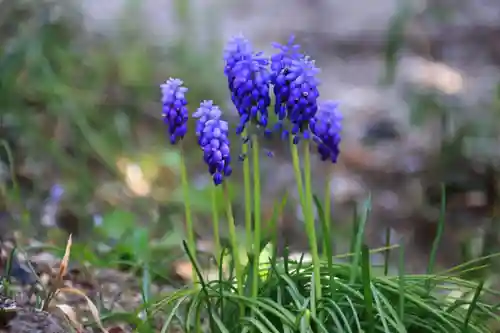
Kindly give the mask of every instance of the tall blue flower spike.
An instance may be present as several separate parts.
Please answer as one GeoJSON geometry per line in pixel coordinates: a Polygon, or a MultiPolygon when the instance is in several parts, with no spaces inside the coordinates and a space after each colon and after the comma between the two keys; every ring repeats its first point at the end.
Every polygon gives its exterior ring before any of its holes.
{"type": "Polygon", "coordinates": [[[160,85],[162,97],[161,96],[162,106],[162,114],[165,124],[167,125],[170,136],[170,142],[175,145],[179,140],[183,139],[187,132],[187,125],[189,114],[186,106],[187,102],[184,94],[189,90],[183,86],[183,81],[175,78],[171,78],[164,83],[160,85]]]}
{"type": "Polygon", "coordinates": [[[241,34],[230,39],[226,46],[224,53],[225,67],[224,72],[228,80],[228,86],[231,94],[231,98],[240,116],[240,122],[236,129],[236,134],[241,134],[249,122],[265,128],[268,123],[268,110],[271,100],[269,95],[270,83],[270,72],[268,68],[269,60],[262,55],[262,52],[253,53],[251,43],[241,34]]]}
{"type": "Polygon", "coordinates": [[[230,176],[232,172],[231,165],[230,146],[230,142],[228,137],[229,127],[227,122],[221,119],[222,112],[218,106],[214,105],[212,101],[203,101],[198,109],[192,116],[197,118],[196,131],[198,138],[198,142],[204,153],[203,157],[206,164],[216,186],[222,184],[224,177],[230,176]]]}
{"type": "MultiPolygon", "coordinates": [[[[291,133],[294,138],[294,143],[298,143],[301,134],[306,140],[309,136],[308,128],[318,109],[317,103],[319,96],[319,92],[318,88],[319,82],[316,76],[319,70],[309,58],[299,52],[300,46],[294,43],[293,35],[286,45],[273,44],[280,51],[271,57],[272,82],[274,86],[274,93],[276,97],[275,112],[279,118],[278,128],[282,128],[284,119],[288,119],[292,126],[291,133]]],[[[286,129],[283,133],[287,134],[286,129]]]]}
{"type": "Polygon", "coordinates": [[[337,102],[331,101],[326,101],[321,103],[315,117],[311,122],[310,127],[314,140],[318,145],[318,152],[322,161],[328,160],[336,164],[340,151],[339,147],[341,139],[341,133],[342,125],[341,127],[342,116],[339,111],[337,102]]]}

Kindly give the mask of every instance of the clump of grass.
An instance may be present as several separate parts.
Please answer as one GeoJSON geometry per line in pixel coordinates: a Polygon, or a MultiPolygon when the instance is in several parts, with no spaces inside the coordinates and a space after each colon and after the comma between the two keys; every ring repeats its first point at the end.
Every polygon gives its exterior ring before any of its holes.
{"type": "MultiPolygon", "coordinates": [[[[211,332],[244,332],[258,330],[262,332],[489,332],[488,321],[498,319],[496,307],[481,301],[481,295],[493,292],[484,287],[484,283],[474,283],[449,274],[408,275],[404,273],[404,251],[400,251],[400,266],[398,275],[373,274],[370,262],[370,253],[386,251],[386,248],[371,251],[359,241],[360,231],[352,240],[356,252],[334,257],[330,260],[322,260],[320,264],[321,298],[316,297],[313,277],[315,269],[310,261],[291,259],[287,254],[282,258],[273,256],[259,266],[259,285],[257,297],[249,292],[242,295],[237,292],[234,279],[225,278],[221,274],[217,280],[204,281],[198,267],[201,289],[187,288],[174,293],[154,306],[159,310],[168,305],[170,310],[177,310],[166,318],[165,327],[179,322],[186,331],[199,331],[205,326],[192,314],[201,313],[207,319],[211,332]],[[461,290],[459,298],[452,296],[452,291],[461,290]],[[239,310],[242,306],[245,310],[243,314],[239,310]],[[177,311],[184,306],[183,311],[177,311]],[[313,306],[316,313],[312,313],[313,306]]],[[[252,280],[250,263],[246,268],[245,281],[252,280]]]]}

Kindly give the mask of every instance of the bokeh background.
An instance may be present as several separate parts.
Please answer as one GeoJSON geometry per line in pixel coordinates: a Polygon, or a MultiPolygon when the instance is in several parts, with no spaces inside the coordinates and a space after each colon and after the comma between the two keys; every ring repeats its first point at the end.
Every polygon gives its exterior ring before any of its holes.
{"type": "MultiPolygon", "coordinates": [[[[180,240],[183,236],[183,199],[180,189],[178,149],[169,145],[161,117],[159,84],[170,77],[180,77],[190,89],[188,97],[192,111],[203,99],[212,99],[222,106],[228,119],[236,119],[223,76],[222,46],[229,37],[242,31],[258,48],[270,54],[272,41],[286,42],[292,33],[321,69],[321,98],[339,100],[344,119],[342,154],[333,174],[317,162],[312,168],[319,195],[326,178],[332,174],[333,230],[332,240],[338,252],[348,250],[342,240],[351,229],[355,204],[371,195],[373,205],[366,235],[368,244],[373,247],[402,242],[407,244],[408,271],[424,272],[439,218],[442,183],[447,186],[447,219],[437,263],[446,268],[467,259],[497,251],[500,244],[494,216],[497,203],[500,117],[500,2],[493,0],[456,1],[364,0],[336,1],[322,0],[256,1],[230,0],[80,0],[2,0],[0,6],[0,229],[3,236],[16,232],[26,238],[60,247],[69,232],[76,238],[75,257],[104,267],[115,259],[137,261],[158,252],[158,276],[190,275],[178,260],[182,255],[180,240]]],[[[270,215],[275,203],[287,192],[291,196],[280,222],[282,245],[289,244],[294,251],[305,250],[307,243],[294,190],[294,177],[287,148],[283,142],[268,140],[262,153],[264,213],[270,215]]],[[[211,225],[210,181],[194,139],[185,143],[200,251],[210,251],[211,225]]],[[[236,221],[242,225],[241,169],[236,163],[233,185],[236,221]]]]}

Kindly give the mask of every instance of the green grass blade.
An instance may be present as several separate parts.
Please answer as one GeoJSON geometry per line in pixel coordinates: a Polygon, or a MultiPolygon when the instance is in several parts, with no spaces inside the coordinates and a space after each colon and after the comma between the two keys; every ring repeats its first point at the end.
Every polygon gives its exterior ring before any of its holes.
{"type": "MultiPolygon", "coordinates": [[[[387,249],[384,253],[384,275],[388,275],[389,268],[390,254],[391,253],[389,249],[387,249]]],[[[390,247],[391,243],[391,229],[388,227],[385,232],[385,247],[388,248],[390,247]]]]}
{"type": "Polygon", "coordinates": [[[337,303],[331,299],[327,299],[323,301],[325,303],[322,311],[326,311],[332,319],[336,327],[339,332],[353,333],[348,320],[344,313],[337,303]],[[341,323],[342,320],[343,326],[341,323]]]}
{"type": "Polygon", "coordinates": [[[484,284],[485,280],[482,280],[477,287],[471,302],[468,308],[467,314],[464,322],[464,326],[463,331],[464,333],[468,332],[469,328],[469,323],[471,319],[473,311],[475,310],[479,297],[483,289],[484,284]]]}
{"type": "Polygon", "coordinates": [[[401,244],[399,251],[399,266],[398,271],[399,293],[399,303],[398,310],[399,318],[404,321],[405,309],[405,292],[406,294],[405,285],[405,248],[404,244],[401,244]]]}
{"type": "MultiPolygon", "coordinates": [[[[214,312],[211,306],[210,298],[207,290],[207,286],[204,280],[200,269],[193,255],[190,251],[189,245],[188,245],[186,241],[182,242],[184,249],[189,257],[193,266],[193,268],[196,273],[198,278],[197,280],[201,286],[201,291],[205,294],[207,302],[207,309],[209,313],[210,313],[214,312]]],[[[212,320],[210,320],[211,328],[214,329],[214,324],[212,320]]],[[[209,317],[212,318],[212,316],[209,317]]]]}
{"type": "Polygon", "coordinates": [[[366,328],[367,332],[373,333],[375,326],[375,322],[373,306],[373,297],[371,287],[370,264],[370,260],[368,247],[364,245],[362,248],[361,260],[362,260],[361,266],[362,272],[362,278],[364,297],[364,304],[367,317],[368,324],[366,328]]]}
{"type": "Polygon", "coordinates": [[[169,310],[169,315],[165,318],[165,322],[164,322],[160,331],[160,333],[166,333],[172,322],[177,312],[181,305],[182,304],[186,301],[187,297],[186,295],[184,298],[181,298],[175,302],[174,306],[170,309],[169,310]]]}
{"type": "Polygon", "coordinates": [[[353,252],[354,254],[352,262],[351,271],[350,283],[352,284],[356,280],[359,269],[359,263],[361,251],[363,245],[364,237],[364,231],[368,216],[371,206],[371,196],[362,204],[362,213],[359,217],[356,229],[356,234],[354,239],[354,243],[353,252]]]}
{"type": "MultiPolygon", "coordinates": [[[[253,326],[255,328],[259,331],[257,332],[268,333],[279,333],[279,331],[277,331],[275,327],[274,330],[272,330],[268,329],[263,323],[255,318],[249,317],[245,317],[241,319],[242,323],[253,326]]],[[[247,330],[250,332],[253,330],[247,330]]]]}

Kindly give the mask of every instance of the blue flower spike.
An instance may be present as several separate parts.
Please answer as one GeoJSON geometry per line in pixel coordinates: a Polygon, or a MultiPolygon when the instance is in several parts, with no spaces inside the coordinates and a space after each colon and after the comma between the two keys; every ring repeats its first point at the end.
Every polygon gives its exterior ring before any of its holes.
{"type": "MultiPolygon", "coordinates": [[[[294,143],[298,143],[302,135],[305,139],[309,139],[309,123],[313,120],[318,108],[318,104],[319,92],[318,87],[320,83],[316,76],[319,72],[313,61],[299,52],[300,45],[293,44],[294,40],[293,35],[286,45],[275,44],[275,47],[279,49],[278,53],[272,56],[271,61],[272,81],[276,98],[275,111],[279,119],[278,128],[282,130],[284,118],[288,119],[292,125],[291,134],[293,135],[294,143]]],[[[287,137],[288,133],[285,130],[284,137],[287,137]]]]}
{"type": "Polygon", "coordinates": [[[322,161],[330,160],[332,163],[336,163],[340,152],[341,131],[342,127],[341,124],[342,116],[338,108],[338,103],[333,101],[326,101],[320,104],[318,111],[314,119],[310,124],[310,128],[313,135],[313,139],[318,145],[318,152],[322,161]]]}
{"type": "Polygon", "coordinates": [[[224,178],[230,176],[232,172],[231,166],[230,143],[228,136],[229,128],[228,123],[221,119],[222,112],[218,106],[211,101],[203,101],[198,109],[192,116],[197,118],[196,131],[198,138],[198,142],[203,152],[204,160],[213,179],[215,186],[219,185],[223,182],[224,178]]]}
{"type": "Polygon", "coordinates": [[[189,116],[188,110],[186,106],[187,102],[185,95],[188,90],[187,88],[183,86],[183,81],[176,78],[170,78],[164,83],[160,85],[162,106],[162,114],[164,122],[167,125],[171,144],[176,144],[179,140],[183,139],[187,132],[187,124],[189,116]]]}
{"type": "Polygon", "coordinates": [[[225,67],[224,72],[227,78],[232,101],[236,108],[240,117],[240,121],[236,129],[238,135],[242,133],[249,122],[261,127],[266,128],[268,123],[268,108],[271,102],[269,93],[271,76],[268,68],[269,60],[263,56],[262,52],[253,53],[251,43],[241,34],[230,39],[226,46],[224,53],[225,67]]]}

